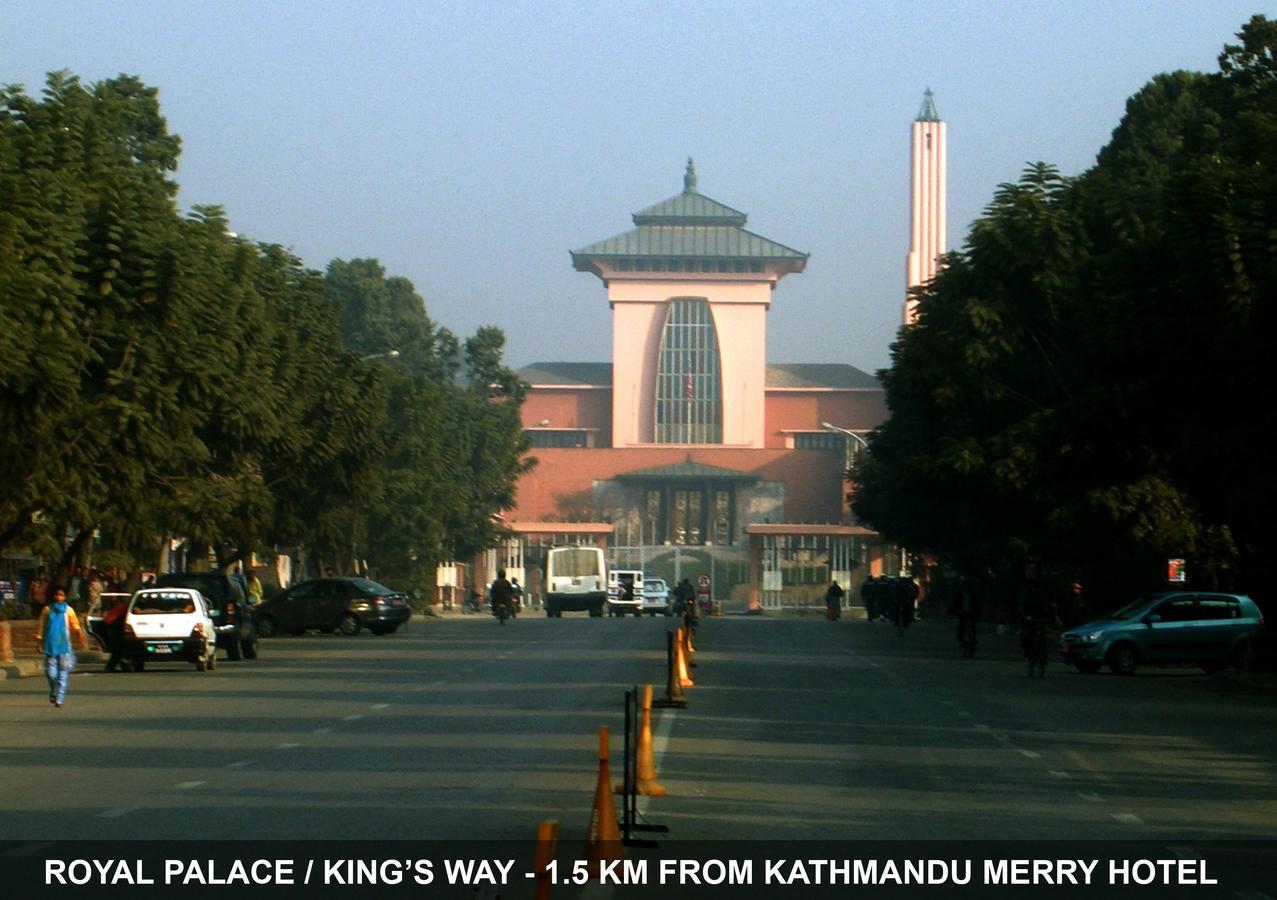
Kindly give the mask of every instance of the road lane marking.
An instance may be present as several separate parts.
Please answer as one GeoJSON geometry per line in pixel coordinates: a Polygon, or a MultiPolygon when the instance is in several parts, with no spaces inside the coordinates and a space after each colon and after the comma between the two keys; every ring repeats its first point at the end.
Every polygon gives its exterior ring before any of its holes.
{"type": "Polygon", "coordinates": [[[1142,819],[1135,815],[1127,813],[1116,813],[1111,815],[1112,817],[1123,824],[1134,825],[1140,825],[1144,824],[1142,819]]]}
{"type": "Polygon", "coordinates": [[[294,749],[300,746],[300,744],[296,742],[287,742],[276,745],[275,749],[280,750],[285,750],[294,749]]]}
{"type": "Polygon", "coordinates": [[[1104,802],[1103,798],[1098,794],[1093,792],[1083,792],[1079,791],[1078,796],[1084,801],[1097,803],[1104,802]]]}
{"type": "Polygon", "coordinates": [[[373,705],[369,708],[379,710],[389,708],[390,704],[388,703],[378,703],[373,705]]]}
{"type": "Polygon", "coordinates": [[[982,731],[989,731],[989,726],[985,724],[974,724],[973,727],[974,729],[982,731]]]}
{"type": "Polygon", "coordinates": [[[240,769],[245,768],[252,764],[252,760],[241,760],[229,764],[225,767],[233,769],[240,769]]]}
{"type": "Polygon", "coordinates": [[[1165,848],[1172,853],[1178,858],[1183,859],[1201,859],[1205,857],[1193,848],[1188,846],[1183,846],[1169,845],[1165,848]]]}
{"type": "Polygon", "coordinates": [[[188,790],[205,785],[208,782],[201,780],[196,780],[194,781],[187,781],[178,783],[172,786],[177,790],[188,790]]]}
{"type": "Polygon", "coordinates": [[[351,714],[353,715],[348,715],[343,718],[343,721],[352,722],[360,720],[365,717],[361,714],[351,714]]]}
{"type": "Polygon", "coordinates": [[[112,808],[97,814],[97,817],[108,819],[116,819],[124,816],[131,812],[137,808],[112,808]]]}
{"type": "Polygon", "coordinates": [[[321,735],[329,734],[333,731],[331,727],[323,727],[312,730],[312,734],[321,735]]]}
{"type": "Polygon", "coordinates": [[[963,710],[958,710],[958,716],[966,718],[970,718],[973,716],[970,712],[963,710]]]}
{"type": "Polygon", "coordinates": [[[1067,778],[1071,777],[1067,771],[1059,770],[1049,770],[1049,774],[1054,777],[1059,778],[1067,778]]]}
{"type": "Polygon", "coordinates": [[[1009,740],[1009,736],[1004,734],[995,734],[994,737],[997,740],[1001,742],[1005,742],[1009,740]]]}
{"type": "Polygon", "coordinates": [[[1030,759],[1036,759],[1040,758],[1040,754],[1034,751],[1016,748],[1016,752],[1030,759]]]}

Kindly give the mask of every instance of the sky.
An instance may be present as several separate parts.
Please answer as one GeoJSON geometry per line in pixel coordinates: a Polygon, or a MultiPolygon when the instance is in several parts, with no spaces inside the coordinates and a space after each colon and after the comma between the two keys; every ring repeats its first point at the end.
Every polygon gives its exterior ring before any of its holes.
{"type": "Polygon", "coordinates": [[[1036,0],[1032,2],[606,2],[343,2],[270,0],[154,3],[0,0],[0,81],[38,93],[49,71],[67,69],[89,83],[126,72],[157,88],[170,130],[182,137],[179,205],[223,205],[239,235],[289,247],[308,265],[321,270],[334,258],[372,257],[413,282],[433,321],[463,337],[488,324],[505,330],[507,363],[519,367],[540,361],[609,361],[612,323],[602,282],[572,268],[568,252],[628,230],[632,213],[681,192],[686,159],[694,157],[701,193],[749,214],[748,229],[811,255],[806,270],[779,283],[767,318],[769,363],[849,363],[870,372],[885,367],[900,322],[908,246],[909,132],[929,86],[948,131],[948,239],[956,250],[1000,183],[1015,181],[1028,163],[1042,160],[1071,176],[1087,169],[1122,117],[1125,101],[1157,73],[1179,69],[1214,71],[1223,46],[1255,12],[1277,18],[1277,4],[1228,0],[1036,0]]]}

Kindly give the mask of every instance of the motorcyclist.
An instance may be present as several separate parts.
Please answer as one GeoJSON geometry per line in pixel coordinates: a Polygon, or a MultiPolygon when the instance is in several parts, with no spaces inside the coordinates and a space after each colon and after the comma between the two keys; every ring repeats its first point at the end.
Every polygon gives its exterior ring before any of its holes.
{"type": "Polygon", "coordinates": [[[510,581],[506,580],[506,572],[504,568],[498,570],[496,579],[492,583],[490,589],[490,596],[494,615],[503,623],[506,617],[511,616],[513,605],[513,589],[510,581]]]}

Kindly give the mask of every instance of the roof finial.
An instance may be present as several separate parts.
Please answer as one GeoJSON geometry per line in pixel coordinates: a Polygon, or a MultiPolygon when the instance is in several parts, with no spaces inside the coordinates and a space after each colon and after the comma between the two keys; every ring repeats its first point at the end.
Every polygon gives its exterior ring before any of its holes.
{"type": "Polygon", "coordinates": [[[697,193],[697,177],[695,171],[693,159],[689,156],[684,177],[684,194],[697,193]]]}
{"type": "Polygon", "coordinates": [[[929,86],[924,93],[924,100],[916,121],[941,121],[934,103],[933,94],[929,86]]]}

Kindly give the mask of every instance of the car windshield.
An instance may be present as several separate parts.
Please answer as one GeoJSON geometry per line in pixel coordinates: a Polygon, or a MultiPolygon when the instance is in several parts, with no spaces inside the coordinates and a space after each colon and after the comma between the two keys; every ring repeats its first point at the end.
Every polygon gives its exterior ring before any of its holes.
{"type": "Polygon", "coordinates": [[[367,579],[356,579],[353,583],[356,588],[363,594],[369,596],[384,595],[394,593],[392,590],[377,582],[367,579]]]}
{"type": "Polygon", "coordinates": [[[1100,617],[1100,619],[1107,620],[1123,620],[1132,618],[1149,604],[1158,595],[1149,595],[1143,597],[1116,610],[1110,612],[1100,617]]]}
{"type": "Polygon", "coordinates": [[[553,557],[552,570],[557,576],[579,577],[596,575],[600,574],[598,552],[591,549],[575,549],[552,550],[553,557]]]}
{"type": "Polygon", "coordinates": [[[196,601],[190,594],[174,592],[155,592],[138,595],[134,600],[130,612],[141,615],[164,614],[181,614],[196,612],[196,601]]]}

